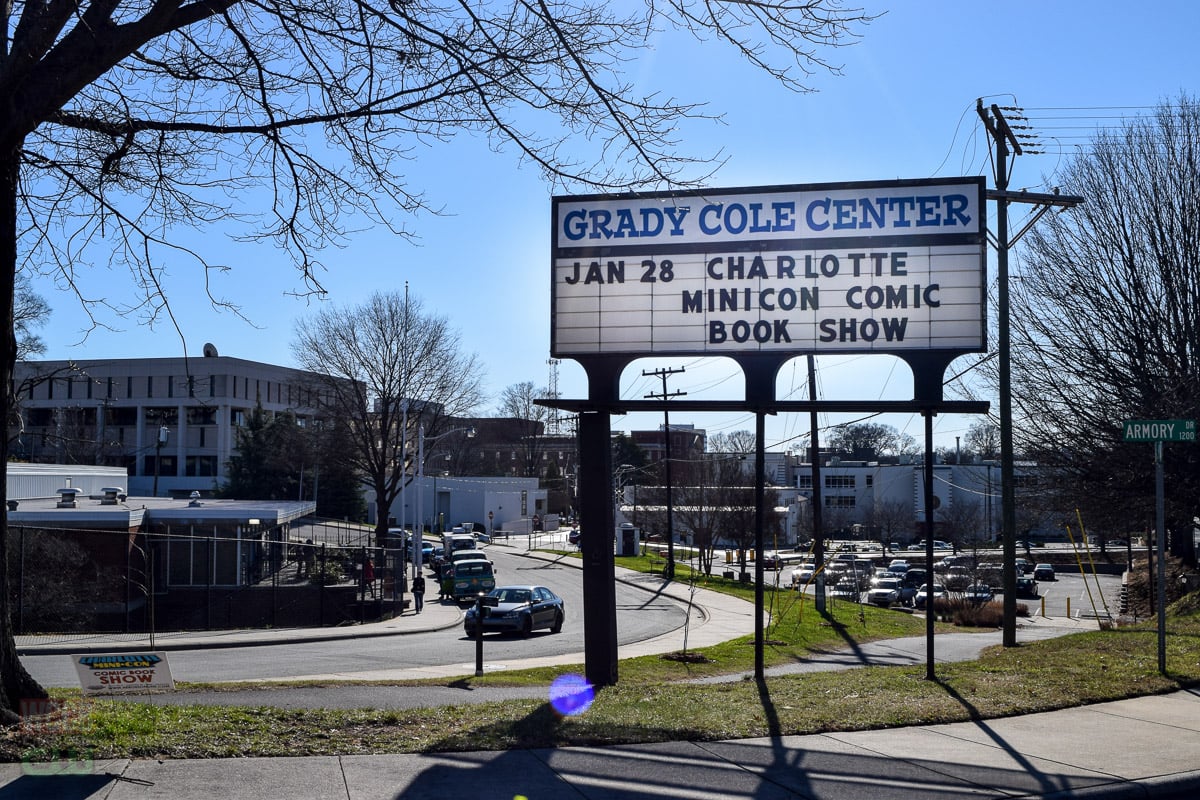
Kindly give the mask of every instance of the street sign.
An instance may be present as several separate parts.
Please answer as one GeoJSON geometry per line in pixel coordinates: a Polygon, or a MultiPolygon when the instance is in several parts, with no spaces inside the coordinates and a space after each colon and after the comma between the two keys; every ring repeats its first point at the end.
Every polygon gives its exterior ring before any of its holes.
{"type": "Polygon", "coordinates": [[[1123,440],[1131,442],[1143,442],[1166,441],[1175,442],[1196,441],[1196,420],[1126,420],[1123,424],[1123,440]]]}

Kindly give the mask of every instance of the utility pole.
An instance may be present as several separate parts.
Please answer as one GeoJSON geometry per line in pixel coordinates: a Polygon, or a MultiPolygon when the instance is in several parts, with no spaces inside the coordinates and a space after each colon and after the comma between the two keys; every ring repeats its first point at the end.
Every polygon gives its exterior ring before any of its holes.
{"type": "Polygon", "coordinates": [[[1083,197],[1008,191],[1010,157],[1039,151],[1023,150],[1021,139],[1030,139],[1028,134],[1017,135],[1004,115],[1005,111],[1020,113],[1022,109],[1015,107],[984,106],[981,97],[977,102],[977,112],[995,145],[995,190],[987,193],[988,199],[997,200],[997,304],[1001,470],[1001,512],[1003,608],[1002,637],[1004,647],[1016,647],[1016,530],[1014,464],[1011,395],[1011,361],[1008,250],[1052,207],[1070,208],[1084,202],[1083,197]],[[1010,238],[1008,224],[1008,205],[1011,201],[1038,205],[1036,213],[1020,232],[1010,238]]]}
{"type": "MultiPolygon", "coordinates": [[[[672,456],[669,411],[664,407],[665,463],[665,475],[667,510],[667,523],[668,553],[664,576],[667,580],[673,580],[675,571],[671,464],[672,456]]],[[[646,394],[644,398],[667,400],[673,397],[685,396],[686,392],[678,391],[668,393],[666,384],[669,376],[685,372],[684,368],[677,369],[663,369],[641,372],[644,377],[652,376],[660,378],[662,383],[662,394],[646,394]]]]}
{"type": "Polygon", "coordinates": [[[814,405],[810,413],[810,463],[812,486],[812,496],[811,503],[814,544],[814,562],[820,570],[817,574],[815,606],[818,612],[824,613],[826,609],[826,595],[824,581],[825,552],[822,513],[822,497],[818,417],[816,407],[817,393],[815,381],[815,356],[808,354],[807,359],[809,398],[814,405]]]}

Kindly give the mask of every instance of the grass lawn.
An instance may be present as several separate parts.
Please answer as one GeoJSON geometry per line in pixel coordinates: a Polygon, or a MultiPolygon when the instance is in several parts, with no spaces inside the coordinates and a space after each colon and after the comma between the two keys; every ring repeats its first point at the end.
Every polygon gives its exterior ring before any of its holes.
{"type": "MultiPolygon", "coordinates": [[[[549,702],[533,700],[397,711],[363,710],[291,710],[226,706],[162,706],[81,698],[78,691],[55,691],[63,713],[3,732],[1,760],[46,760],[85,754],[92,758],[186,758],[423,752],[733,738],[814,733],[960,721],[1036,712],[1200,685],[1200,603],[1191,595],[1172,607],[1167,628],[1167,676],[1158,674],[1156,623],[1079,634],[986,651],[977,661],[938,665],[935,680],[926,680],[924,667],[875,667],[769,678],[761,685],[750,679],[718,684],[692,683],[689,678],[753,671],[753,646],[749,636],[691,653],[698,661],[651,656],[621,661],[619,685],[600,690],[587,711],[567,717],[556,713],[549,702]]],[[[767,666],[805,657],[812,652],[924,632],[924,619],[900,612],[832,600],[825,616],[798,602],[795,593],[781,592],[766,632],[765,659],[767,666]]],[[[458,685],[547,685],[560,674],[582,672],[581,665],[454,679],[458,685]]],[[[752,596],[753,588],[717,579],[707,587],[752,596]]]]}

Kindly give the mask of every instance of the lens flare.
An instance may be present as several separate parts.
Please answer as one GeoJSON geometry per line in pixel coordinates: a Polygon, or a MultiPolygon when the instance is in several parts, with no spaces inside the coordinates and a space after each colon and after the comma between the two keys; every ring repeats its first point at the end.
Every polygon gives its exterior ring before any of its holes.
{"type": "Polygon", "coordinates": [[[549,698],[551,704],[558,713],[564,716],[571,716],[583,713],[590,707],[595,697],[593,686],[583,677],[575,674],[566,674],[558,677],[551,683],[549,698]]]}

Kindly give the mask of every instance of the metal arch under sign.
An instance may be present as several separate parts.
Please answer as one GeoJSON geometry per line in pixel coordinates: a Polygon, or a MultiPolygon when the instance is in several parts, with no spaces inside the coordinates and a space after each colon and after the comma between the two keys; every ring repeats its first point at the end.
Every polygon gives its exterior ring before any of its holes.
{"type": "MultiPolygon", "coordinates": [[[[580,525],[589,534],[582,538],[586,679],[595,686],[614,685],[618,681],[614,560],[615,518],[607,490],[611,482],[610,415],[635,411],[735,411],[756,413],[756,498],[763,494],[763,415],[789,411],[868,412],[917,412],[926,416],[926,465],[932,467],[932,416],[938,413],[987,413],[988,402],[944,401],[942,387],[946,367],[958,356],[986,349],[986,191],[983,177],[783,186],[657,193],[555,197],[552,202],[551,356],[578,360],[588,377],[588,397],[583,400],[544,399],[539,405],[580,413],[578,433],[580,525]],[[915,380],[912,401],[779,401],[775,384],[782,365],[799,355],[836,353],[890,353],[908,362],[915,380]],[[620,400],[620,376],[636,358],[666,355],[712,355],[732,358],[744,373],[743,401],[620,400]]],[[[756,674],[761,671],[762,574],[757,568],[756,674]]],[[[762,551],[762,513],[757,509],[756,550],[762,551]]],[[[927,497],[927,518],[932,525],[932,506],[927,497]]]]}

